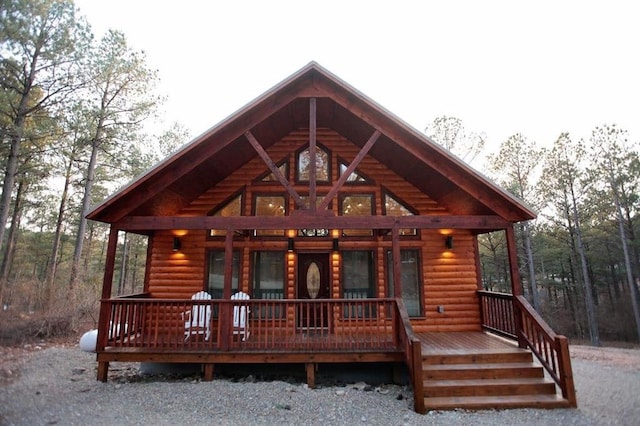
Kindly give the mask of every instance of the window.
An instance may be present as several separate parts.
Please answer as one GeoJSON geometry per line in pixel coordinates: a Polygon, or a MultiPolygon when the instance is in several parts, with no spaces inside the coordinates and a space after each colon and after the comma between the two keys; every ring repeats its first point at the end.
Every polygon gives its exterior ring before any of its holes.
{"type": "MultiPolygon", "coordinates": [[[[230,199],[223,203],[223,205],[215,210],[212,215],[215,216],[228,217],[241,216],[242,212],[243,199],[242,192],[231,197],[230,199]]],[[[223,237],[226,235],[226,231],[217,229],[211,229],[209,233],[209,237],[223,237]]]]}
{"type": "Polygon", "coordinates": [[[344,251],[342,254],[342,272],[343,292],[344,298],[370,298],[375,297],[373,274],[373,251],[344,251]]]}
{"type": "MultiPolygon", "coordinates": [[[[343,297],[346,299],[363,299],[376,297],[374,274],[374,256],[372,251],[344,251],[342,254],[342,271],[343,297]]],[[[373,305],[362,304],[346,305],[345,308],[344,317],[362,317],[369,318],[375,316],[375,310],[373,305]]]]}
{"type": "MultiPolygon", "coordinates": [[[[208,270],[208,281],[207,290],[211,295],[213,299],[223,299],[224,283],[225,251],[223,250],[214,250],[209,251],[208,270]]],[[[238,291],[239,275],[240,254],[238,251],[234,251],[232,257],[232,295],[238,291]]],[[[218,316],[218,305],[214,305],[214,310],[212,313],[216,319],[218,316]]]]}
{"type": "MultiPolygon", "coordinates": [[[[384,214],[390,216],[411,216],[416,214],[408,208],[405,204],[401,202],[395,197],[390,194],[385,192],[383,197],[384,205],[384,214]]],[[[403,228],[398,231],[401,236],[414,236],[418,234],[416,229],[407,228],[403,228]]]]}
{"type": "Polygon", "coordinates": [[[253,297],[259,299],[284,299],[285,277],[285,253],[278,251],[255,251],[253,261],[253,297]]]}
{"type": "MultiPolygon", "coordinates": [[[[277,251],[255,251],[253,257],[253,297],[256,299],[284,299],[285,279],[285,253],[277,251]]],[[[270,305],[261,306],[259,312],[251,313],[260,319],[275,318],[283,318],[285,313],[283,307],[278,304],[270,305]]]]}
{"type": "MultiPolygon", "coordinates": [[[[374,211],[373,196],[372,194],[360,194],[356,195],[345,195],[341,197],[340,208],[340,214],[343,216],[372,216],[374,211]]],[[[372,229],[346,229],[342,231],[344,236],[372,236],[372,229]]]]}
{"type": "MultiPolygon", "coordinates": [[[[347,178],[346,183],[351,184],[372,184],[373,182],[369,178],[365,176],[356,168],[347,178]]],[[[347,163],[341,161],[339,164],[339,171],[341,177],[344,174],[349,166],[347,163]]]]}
{"type": "MultiPolygon", "coordinates": [[[[254,216],[269,216],[282,217],[286,215],[286,199],[285,195],[276,194],[272,195],[256,195],[254,199],[254,216]]],[[[255,236],[284,236],[284,230],[278,229],[273,230],[255,230],[255,236]]]]}
{"type": "MultiPolygon", "coordinates": [[[[329,153],[318,144],[316,146],[316,160],[315,164],[316,176],[316,181],[329,183],[331,180],[331,175],[330,171],[331,167],[331,161],[329,153]]],[[[312,166],[310,155],[310,150],[307,146],[307,148],[297,153],[297,161],[296,180],[299,182],[308,182],[310,179],[310,171],[312,166]]]]}
{"type": "MultiPolygon", "coordinates": [[[[402,297],[408,312],[409,316],[414,317],[422,316],[421,295],[420,262],[419,251],[412,249],[400,251],[401,273],[402,297]]],[[[387,282],[388,282],[387,293],[388,297],[394,297],[393,266],[393,257],[391,251],[387,251],[387,269],[388,273],[387,282]]]]}
{"type": "MultiPolygon", "coordinates": [[[[258,177],[257,182],[269,183],[274,182],[279,182],[277,178],[273,172],[270,171],[258,177]]],[[[289,179],[288,174],[288,163],[285,161],[280,164],[276,166],[282,174],[287,180],[289,179]]]]}
{"type": "MultiPolygon", "coordinates": [[[[209,252],[209,264],[208,287],[208,291],[212,296],[212,298],[220,299],[223,298],[224,280],[225,254],[225,250],[213,250],[209,252]]],[[[232,257],[232,294],[238,291],[240,254],[238,251],[234,251],[232,257]]]]}

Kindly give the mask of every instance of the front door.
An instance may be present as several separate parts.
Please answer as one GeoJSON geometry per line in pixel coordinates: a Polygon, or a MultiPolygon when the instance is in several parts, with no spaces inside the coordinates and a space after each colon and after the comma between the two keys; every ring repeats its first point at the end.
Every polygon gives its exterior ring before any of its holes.
{"type": "MultiPolygon", "coordinates": [[[[329,265],[330,257],[329,253],[298,253],[298,260],[297,289],[297,298],[311,300],[330,299],[330,294],[329,265]]],[[[328,304],[319,303],[305,303],[300,305],[298,309],[298,327],[305,331],[319,331],[328,330],[329,319],[328,304]]]]}

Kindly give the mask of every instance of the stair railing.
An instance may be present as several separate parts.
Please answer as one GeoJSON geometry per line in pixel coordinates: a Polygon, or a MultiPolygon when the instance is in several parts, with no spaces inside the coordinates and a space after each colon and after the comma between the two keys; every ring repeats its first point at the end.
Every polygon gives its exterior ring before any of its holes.
{"type": "Polygon", "coordinates": [[[510,294],[479,291],[483,329],[517,340],[520,347],[528,347],[539,361],[559,387],[563,396],[573,408],[577,406],[568,341],[565,336],[557,335],[522,295],[514,297],[510,294]],[[506,301],[511,301],[507,306],[506,301]]]}
{"type": "Polygon", "coordinates": [[[396,313],[397,323],[396,328],[397,332],[398,346],[403,350],[405,364],[407,365],[413,389],[414,397],[414,411],[424,414],[426,410],[424,399],[421,342],[414,334],[406,308],[402,299],[396,299],[396,313]]]}

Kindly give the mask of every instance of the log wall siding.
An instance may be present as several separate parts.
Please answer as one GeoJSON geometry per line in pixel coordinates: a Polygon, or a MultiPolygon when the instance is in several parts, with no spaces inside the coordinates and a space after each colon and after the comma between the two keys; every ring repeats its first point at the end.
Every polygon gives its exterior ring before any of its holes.
{"type": "MultiPolygon", "coordinates": [[[[420,248],[422,277],[424,282],[422,306],[424,317],[411,319],[416,332],[439,331],[459,331],[480,330],[480,315],[476,292],[478,279],[475,260],[474,237],[470,232],[456,230],[454,234],[454,249],[446,250],[444,242],[444,235],[434,230],[421,230],[420,239],[401,239],[402,248],[420,248]],[[436,312],[439,305],[444,307],[444,313],[436,312]]],[[[224,240],[208,240],[205,231],[189,231],[182,236],[182,249],[177,253],[172,252],[173,232],[157,232],[154,238],[149,276],[149,290],[154,298],[188,298],[205,287],[207,268],[206,249],[224,249],[224,240]]],[[[372,185],[345,185],[340,193],[375,193],[375,215],[383,215],[382,198],[383,187],[424,215],[433,214],[448,214],[444,208],[371,157],[366,156],[356,169],[376,183],[372,185]]],[[[244,214],[251,216],[253,193],[286,192],[279,183],[254,183],[255,179],[269,170],[258,155],[253,160],[192,202],[181,214],[190,216],[207,215],[240,189],[245,187],[244,214]]],[[[387,297],[386,251],[391,249],[391,238],[371,238],[359,241],[345,238],[340,241],[340,250],[365,249],[374,251],[377,297],[387,297]]],[[[331,152],[331,175],[334,182],[339,178],[339,160],[350,163],[360,151],[358,147],[330,129],[317,129],[317,143],[331,152]]],[[[274,240],[235,240],[234,247],[242,253],[240,270],[242,290],[251,294],[251,255],[254,250],[286,250],[286,238],[274,240]]],[[[295,153],[308,143],[308,130],[293,131],[266,151],[276,164],[286,158],[289,164],[287,179],[295,183],[295,153]]],[[[285,258],[286,298],[297,298],[295,283],[297,269],[296,255],[287,253],[285,258]]],[[[331,254],[331,298],[341,298],[341,258],[331,254]]],[[[330,251],[332,241],[320,239],[316,241],[296,241],[296,250],[315,248],[330,251]]],[[[319,197],[327,193],[332,186],[318,183],[317,190],[319,197]]],[[[296,191],[302,195],[308,194],[308,185],[295,184],[296,191]]],[[[289,212],[294,208],[294,201],[288,196],[289,212]]],[[[331,204],[331,209],[338,211],[337,197],[331,204]]]]}

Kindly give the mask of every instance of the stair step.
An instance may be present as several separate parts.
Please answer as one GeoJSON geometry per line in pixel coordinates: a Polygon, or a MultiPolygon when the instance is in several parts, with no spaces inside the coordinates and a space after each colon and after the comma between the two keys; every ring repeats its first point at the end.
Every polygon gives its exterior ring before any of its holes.
{"type": "Polygon", "coordinates": [[[551,395],[519,395],[485,396],[434,397],[430,397],[424,398],[426,410],[477,409],[525,408],[569,408],[570,406],[567,400],[556,394],[551,395]]]}
{"type": "Polygon", "coordinates": [[[509,378],[525,377],[532,378],[536,377],[539,378],[544,377],[544,372],[542,367],[531,362],[523,363],[509,363],[469,364],[427,364],[423,366],[423,378],[428,379],[486,379],[509,378]]]}
{"type": "Polygon", "coordinates": [[[435,364],[470,364],[479,363],[483,364],[498,363],[532,362],[533,358],[531,352],[521,349],[508,349],[510,350],[472,353],[424,355],[422,360],[423,366],[435,364]]]}
{"type": "Polygon", "coordinates": [[[542,378],[513,378],[511,379],[480,379],[458,380],[423,380],[424,396],[427,397],[478,396],[483,396],[541,394],[556,394],[555,383],[542,378]]]}

